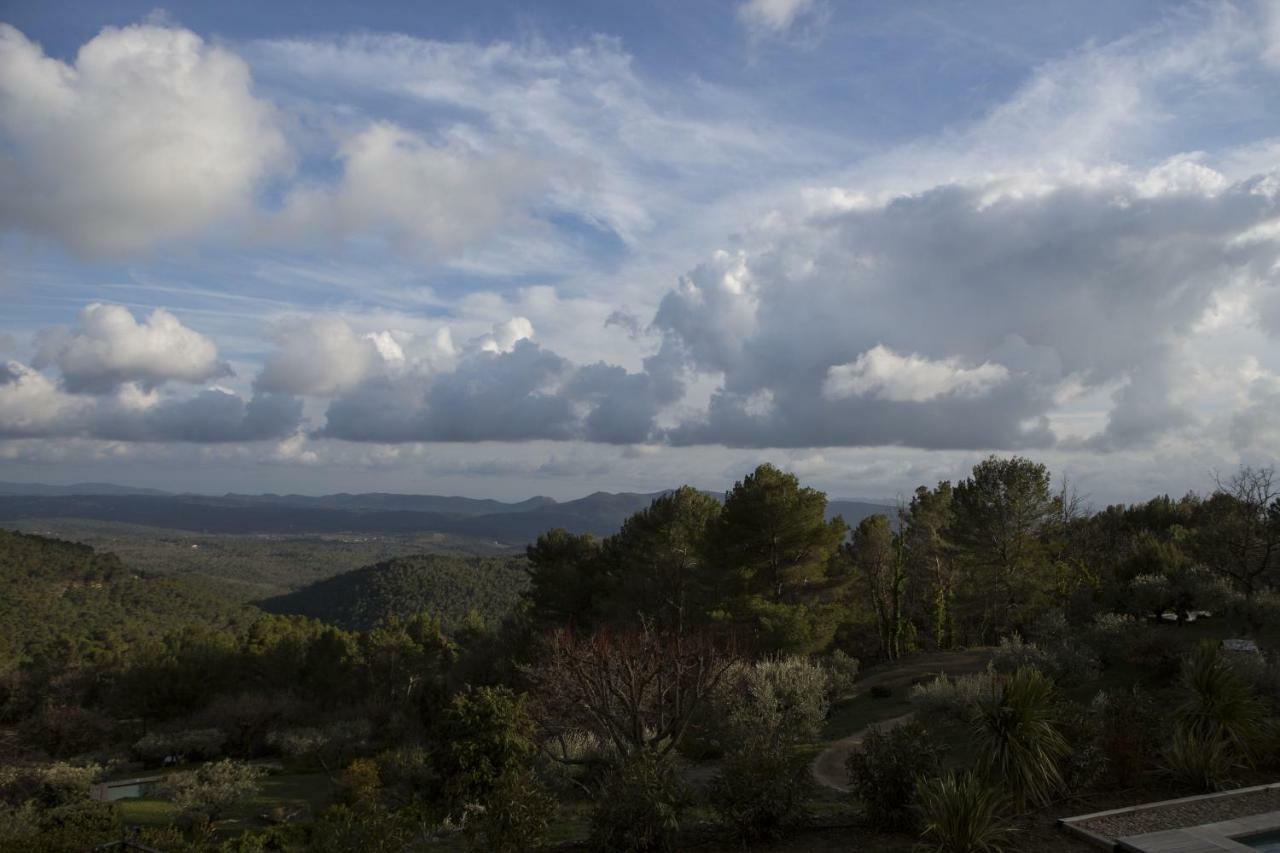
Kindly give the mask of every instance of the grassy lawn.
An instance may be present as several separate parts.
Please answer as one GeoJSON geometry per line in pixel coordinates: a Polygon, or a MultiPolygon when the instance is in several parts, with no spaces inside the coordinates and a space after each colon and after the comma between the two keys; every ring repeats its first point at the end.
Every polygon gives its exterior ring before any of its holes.
{"type": "Polygon", "coordinates": [[[161,827],[171,824],[175,816],[176,811],[172,803],[163,800],[143,798],[125,799],[118,802],[121,812],[123,822],[130,826],[161,827]]]}
{"type": "MultiPolygon", "coordinates": [[[[289,814],[302,809],[299,819],[314,815],[332,800],[334,787],[325,773],[269,773],[263,778],[261,790],[258,795],[238,805],[225,817],[229,824],[225,827],[233,834],[238,830],[264,827],[269,823],[261,817],[277,809],[289,814]]],[[[149,798],[119,800],[123,822],[127,825],[157,827],[171,825],[176,815],[175,807],[168,801],[149,798]]]]}

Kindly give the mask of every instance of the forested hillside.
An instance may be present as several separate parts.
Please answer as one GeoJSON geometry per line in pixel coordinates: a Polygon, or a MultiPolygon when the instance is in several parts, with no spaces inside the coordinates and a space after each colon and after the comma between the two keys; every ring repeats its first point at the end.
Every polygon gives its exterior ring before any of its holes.
{"type": "Polygon", "coordinates": [[[306,616],[349,630],[365,630],[388,618],[409,619],[425,611],[440,619],[447,630],[458,625],[473,610],[492,623],[500,622],[511,610],[528,584],[524,557],[460,557],[430,554],[396,558],[329,578],[294,592],[262,601],[259,606],[271,613],[306,616]]]}
{"type": "Polygon", "coordinates": [[[145,638],[157,637],[193,624],[224,630],[251,620],[251,612],[233,601],[219,585],[204,580],[150,576],[130,570],[112,553],[98,553],[84,545],[0,529],[0,667],[53,655],[64,665],[80,660],[114,656],[145,638]]]}

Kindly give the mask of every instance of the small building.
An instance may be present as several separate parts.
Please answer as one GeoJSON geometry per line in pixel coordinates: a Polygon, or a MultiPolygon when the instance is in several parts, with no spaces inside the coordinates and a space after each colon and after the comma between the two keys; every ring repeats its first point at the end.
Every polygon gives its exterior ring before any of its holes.
{"type": "Polygon", "coordinates": [[[91,786],[90,795],[92,800],[102,802],[109,802],[123,799],[145,797],[166,778],[163,774],[150,776],[114,780],[98,783],[91,786]]]}

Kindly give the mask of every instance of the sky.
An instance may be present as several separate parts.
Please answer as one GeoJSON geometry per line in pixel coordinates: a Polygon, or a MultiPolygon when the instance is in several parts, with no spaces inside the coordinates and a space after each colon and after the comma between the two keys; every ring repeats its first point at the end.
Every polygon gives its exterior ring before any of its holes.
{"type": "Polygon", "coordinates": [[[0,480],[99,481],[199,492],[393,491],[515,498],[696,486],[720,490],[766,460],[837,496],[891,498],[943,479],[957,480],[989,453],[1038,459],[1095,505],[1205,489],[1240,465],[1275,465],[1280,444],[1280,2],[910,3],[803,0],[588,2],[135,3],[129,0],[5,0],[0,18],[0,480]]]}

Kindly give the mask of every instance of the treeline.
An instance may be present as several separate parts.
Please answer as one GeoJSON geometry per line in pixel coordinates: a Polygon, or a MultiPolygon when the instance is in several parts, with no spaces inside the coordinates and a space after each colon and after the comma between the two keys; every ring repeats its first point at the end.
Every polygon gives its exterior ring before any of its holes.
{"type": "Polygon", "coordinates": [[[618,534],[602,540],[554,529],[529,546],[531,619],[540,626],[572,625],[580,631],[648,619],[660,626],[698,627],[732,636],[754,653],[810,653],[839,649],[865,659],[894,659],[912,650],[990,644],[1013,633],[1023,633],[1046,612],[1057,611],[1076,624],[1086,624],[1100,611],[1185,619],[1198,610],[1233,609],[1258,626],[1278,607],[1270,591],[1280,571],[1280,504],[1271,471],[1244,469],[1205,499],[1193,493],[1175,500],[1165,496],[1130,506],[1114,505],[1092,514],[1066,487],[1054,488],[1048,468],[1025,458],[990,458],[976,465],[968,479],[919,488],[893,515],[868,516],[850,531],[840,517],[825,522],[826,496],[767,464],[734,485],[722,503],[687,486],[664,496],[628,520],[618,534]]]}

